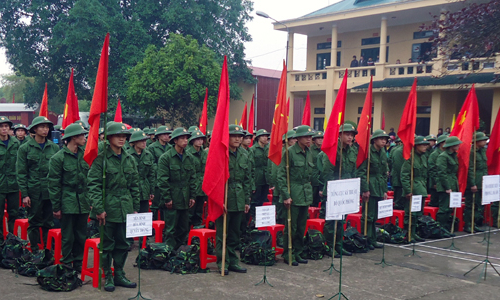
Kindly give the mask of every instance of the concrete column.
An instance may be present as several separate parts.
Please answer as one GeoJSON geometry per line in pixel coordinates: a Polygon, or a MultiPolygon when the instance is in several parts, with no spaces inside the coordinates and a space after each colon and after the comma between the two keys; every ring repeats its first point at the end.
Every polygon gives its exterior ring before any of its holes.
{"type": "Polygon", "coordinates": [[[337,67],[336,63],[337,61],[337,42],[338,44],[337,26],[335,23],[332,27],[331,44],[331,62],[330,66],[335,67],[337,67]]]}
{"type": "Polygon", "coordinates": [[[440,127],[441,113],[441,96],[442,92],[440,91],[432,91],[431,102],[430,126],[430,134],[437,134],[440,127]]]}
{"type": "Polygon", "coordinates": [[[386,58],[387,50],[386,52],[387,42],[387,19],[386,17],[382,17],[381,21],[380,38],[379,62],[386,63],[386,58]]]}
{"type": "Polygon", "coordinates": [[[495,123],[496,118],[500,118],[500,114],[499,116],[498,114],[500,107],[500,89],[494,89],[492,105],[492,114],[491,119],[490,134],[492,129],[495,123]]]}
{"type": "Polygon", "coordinates": [[[381,128],[382,118],[383,104],[383,100],[382,93],[374,93],[373,96],[374,111],[373,112],[373,123],[372,127],[374,131],[381,128]]]}
{"type": "Polygon", "coordinates": [[[294,94],[290,92],[288,92],[288,96],[290,100],[290,104],[289,102],[290,108],[289,112],[288,125],[288,129],[291,130],[294,126],[293,127],[294,117],[294,94]]]}
{"type": "Polygon", "coordinates": [[[290,30],[288,33],[288,46],[287,69],[289,71],[293,70],[293,56],[294,50],[293,52],[294,46],[294,35],[293,31],[290,30]]]}

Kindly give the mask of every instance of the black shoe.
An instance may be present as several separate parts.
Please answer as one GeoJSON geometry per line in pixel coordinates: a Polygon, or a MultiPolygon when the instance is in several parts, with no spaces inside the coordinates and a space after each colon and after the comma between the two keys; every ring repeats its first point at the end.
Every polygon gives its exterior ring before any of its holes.
{"type": "MultiPolygon", "coordinates": [[[[298,266],[299,265],[297,261],[292,261],[291,265],[294,266],[298,266]]],[[[284,263],[288,265],[290,263],[286,260],[284,260],[284,263]]]]}
{"type": "MultiPolygon", "coordinates": [[[[229,273],[229,272],[226,268],[226,270],[224,270],[224,274],[226,277],[229,273]]],[[[221,270],[219,268],[218,272],[221,274],[222,274],[221,270]]]]}
{"type": "Polygon", "coordinates": [[[238,265],[233,265],[235,266],[229,266],[228,270],[231,271],[239,273],[247,273],[247,269],[245,268],[243,268],[238,265]]]}
{"type": "Polygon", "coordinates": [[[375,248],[383,248],[383,245],[375,241],[375,242],[372,243],[372,246],[375,248]]]}
{"type": "Polygon", "coordinates": [[[337,254],[338,253],[342,252],[342,255],[345,256],[352,256],[352,253],[348,251],[343,248],[337,247],[336,250],[337,254]]]}
{"type": "Polygon", "coordinates": [[[374,250],[375,249],[373,245],[371,244],[368,245],[369,250],[374,250]]]}
{"type": "Polygon", "coordinates": [[[105,281],[105,285],[104,287],[105,291],[109,292],[113,292],[115,289],[115,285],[112,276],[106,276],[105,281]]]}
{"type": "Polygon", "coordinates": [[[425,239],[424,239],[420,237],[416,234],[414,234],[414,238],[416,242],[425,242],[425,239]]]}
{"type": "Polygon", "coordinates": [[[471,228],[469,227],[464,227],[464,230],[462,230],[466,233],[470,234],[471,232],[471,228]]]}
{"type": "Polygon", "coordinates": [[[119,286],[127,288],[136,288],[137,286],[138,285],[134,282],[132,282],[122,275],[118,276],[115,276],[114,281],[115,286],[119,286]]]}
{"type": "Polygon", "coordinates": [[[296,258],[297,263],[302,264],[307,264],[308,262],[308,260],[298,257],[297,260],[296,258]]]}
{"type": "Polygon", "coordinates": [[[486,231],[476,226],[474,228],[474,232],[483,232],[486,231]]]}

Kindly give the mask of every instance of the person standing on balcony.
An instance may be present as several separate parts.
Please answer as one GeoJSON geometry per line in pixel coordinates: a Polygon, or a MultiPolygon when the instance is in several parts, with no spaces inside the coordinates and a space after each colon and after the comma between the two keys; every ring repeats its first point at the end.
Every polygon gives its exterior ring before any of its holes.
{"type": "Polygon", "coordinates": [[[365,60],[363,56],[360,56],[359,62],[358,66],[359,64],[359,67],[367,66],[368,65],[366,60],[365,60]]]}
{"type": "Polygon", "coordinates": [[[357,57],[355,56],[353,56],[353,59],[350,64],[351,69],[353,67],[358,67],[359,65],[358,60],[357,62],[357,57]]]}

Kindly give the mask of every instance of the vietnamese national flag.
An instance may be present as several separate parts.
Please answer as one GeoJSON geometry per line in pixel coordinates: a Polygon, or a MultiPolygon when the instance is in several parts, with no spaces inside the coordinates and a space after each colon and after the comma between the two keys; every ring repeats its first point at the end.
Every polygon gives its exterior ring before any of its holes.
{"type": "Polygon", "coordinates": [[[405,107],[402,115],[397,134],[403,144],[403,156],[405,160],[409,160],[413,148],[415,143],[415,130],[416,126],[417,104],[417,78],[415,78],[405,107]]]}
{"type": "Polygon", "coordinates": [[[310,103],[310,99],[309,90],[307,93],[306,101],[303,114],[302,121],[302,125],[312,126],[311,125],[311,112],[310,103]]]}
{"type": "Polygon", "coordinates": [[[225,186],[229,177],[229,110],[230,92],[227,65],[227,59],[225,55],[222,69],[218,97],[217,109],[212,133],[212,137],[206,163],[206,175],[203,180],[202,189],[208,196],[208,219],[213,222],[222,215],[225,196],[225,186]]]}
{"type": "Polygon", "coordinates": [[[201,132],[205,135],[207,134],[207,125],[208,121],[207,112],[208,91],[208,88],[206,88],[206,90],[202,112],[199,123],[199,128],[201,132]]]}
{"type": "Polygon", "coordinates": [[[458,174],[459,188],[462,193],[464,193],[467,185],[467,180],[470,157],[471,145],[475,132],[479,127],[479,114],[478,103],[474,84],[473,84],[462,107],[460,112],[457,117],[454,128],[451,132],[449,136],[456,136],[463,142],[458,150],[457,155],[459,166],[458,174]]]}
{"type": "Polygon", "coordinates": [[[72,67],[69,83],[68,90],[65,107],[64,112],[62,125],[62,129],[65,129],[68,125],[72,124],[78,120],[80,120],[78,102],[74,87],[73,78],[74,80],[74,71],[72,67]]]}
{"type": "Polygon", "coordinates": [[[359,146],[356,164],[357,169],[368,157],[368,153],[370,146],[370,139],[371,131],[372,123],[371,125],[372,113],[373,100],[372,93],[372,83],[373,77],[372,77],[369,85],[363,108],[361,115],[360,120],[357,127],[358,131],[356,138],[356,140],[359,146]]]}
{"type": "Polygon", "coordinates": [[[276,101],[272,127],[270,144],[269,148],[268,157],[275,165],[279,165],[281,163],[282,155],[282,136],[287,132],[288,124],[288,116],[286,98],[286,90],[287,70],[286,65],[284,60],[283,62],[283,69],[281,75],[277,97],[276,101]]]}
{"type": "Polygon", "coordinates": [[[48,118],[48,100],[47,87],[47,83],[45,83],[45,88],[43,97],[42,102],[40,107],[39,116],[43,116],[47,118],[48,118]]]}
{"type": "Polygon", "coordinates": [[[493,128],[491,132],[490,139],[486,153],[487,158],[488,174],[491,175],[500,175],[500,116],[500,108],[499,108],[493,128]]]}
{"type": "Polygon", "coordinates": [[[98,153],[98,145],[99,133],[100,117],[101,113],[107,113],[108,101],[108,72],[109,50],[109,33],[107,33],[103,46],[96,79],[89,117],[90,130],[84,155],[84,160],[91,166],[98,153]]]}
{"type": "Polygon", "coordinates": [[[118,101],[114,118],[114,122],[122,123],[122,113],[121,102],[119,98],[118,101]]]}
{"type": "Polygon", "coordinates": [[[247,129],[250,134],[253,134],[254,132],[254,123],[255,119],[254,108],[254,99],[255,95],[253,93],[252,100],[249,113],[248,124],[248,129],[247,129]]]}
{"type": "Polygon", "coordinates": [[[346,68],[343,79],[330,115],[327,126],[326,130],[325,130],[323,143],[321,148],[323,152],[327,155],[331,163],[335,166],[336,162],[338,143],[340,126],[344,123],[345,109],[346,100],[347,92],[347,77],[348,71],[346,68]]]}
{"type": "Polygon", "coordinates": [[[245,130],[247,130],[247,104],[245,101],[245,105],[243,110],[241,120],[240,118],[240,123],[239,125],[245,130]]]}
{"type": "Polygon", "coordinates": [[[384,130],[385,130],[385,114],[386,113],[382,112],[382,116],[381,129],[384,130]]]}

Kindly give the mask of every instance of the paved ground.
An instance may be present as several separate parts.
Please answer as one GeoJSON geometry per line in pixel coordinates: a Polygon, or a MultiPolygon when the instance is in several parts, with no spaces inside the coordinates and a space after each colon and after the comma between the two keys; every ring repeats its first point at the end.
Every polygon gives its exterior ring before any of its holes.
{"type": "MultiPolygon", "coordinates": [[[[386,262],[393,265],[383,268],[375,263],[381,262],[382,254],[381,249],[345,258],[343,262],[342,291],[350,300],[389,299],[429,299],[433,300],[466,299],[500,299],[500,278],[488,265],[486,281],[479,278],[484,264],[465,277],[463,274],[485,259],[486,243],[479,243],[483,238],[483,234],[461,235],[455,238],[454,243],[460,250],[446,250],[442,248],[451,245],[451,239],[419,243],[415,248],[418,256],[405,257],[411,252],[411,246],[402,246],[386,245],[385,252],[386,262]]],[[[339,291],[339,274],[335,272],[331,275],[322,271],[330,266],[331,259],[325,258],[299,267],[291,267],[283,263],[282,259],[274,266],[266,268],[269,282],[275,286],[262,285],[254,286],[262,279],[264,268],[257,266],[248,266],[248,274],[239,274],[231,273],[223,278],[217,273],[215,264],[209,265],[213,272],[207,274],[183,275],[170,274],[166,271],[142,271],[141,291],[145,297],[153,299],[295,299],[318,299],[323,295],[326,300],[339,291]]],[[[0,291],[3,299],[93,299],[129,299],[137,293],[137,289],[118,288],[114,293],[100,292],[90,283],[70,293],[52,293],[41,290],[38,286],[29,285],[37,282],[32,278],[18,277],[9,270],[0,269],[0,291]]],[[[491,231],[490,257],[491,263],[500,270],[500,230],[491,231]]],[[[132,280],[138,280],[137,268],[132,265],[137,255],[137,250],[130,252],[126,269],[128,277],[132,280]]],[[[334,265],[339,268],[339,259],[334,259],[334,265]]]]}

